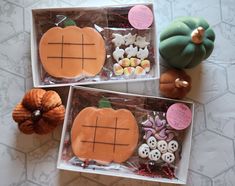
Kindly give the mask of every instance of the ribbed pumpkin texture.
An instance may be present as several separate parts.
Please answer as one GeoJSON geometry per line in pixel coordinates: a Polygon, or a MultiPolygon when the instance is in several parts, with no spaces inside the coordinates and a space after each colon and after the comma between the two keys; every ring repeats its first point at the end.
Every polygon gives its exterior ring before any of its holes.
{"type": "Polygon", "coordinates": [[[42,89],[32,89],[26,93],[22,101],[18,104],[16,106],[13,111],[12,116],[15,122],[17,122],[20,131],[26,134],[30,134],[34,133],[41,134],[46,134],[53,131],[58,125],[62,124],[64,119],[65,109],[62,103],[60,96],[54,91],[46,91],[42,89]]]}
{"type": "Polygon", "coordinates": [[[207,21],[202,18],[192,17],[183,17],[174,21],[162,32],[160,36],[160,40],[159,51],[163,59],[171,66],[175,68],[181,69],[188,68],[192,68],[199,64],[210,56],[213,50],[214,46],[215,34],[214,32],[207,22],[207,21]]]}
{"type": "Polygon", "coordinates": [[[159,88],[162,95],[169,98],[180,99],[186,96],[189,91],[190,91],[191,87],[191,79],[183,70],[179,70],[171,69],[161,74],[159,82],[159,88]]]}

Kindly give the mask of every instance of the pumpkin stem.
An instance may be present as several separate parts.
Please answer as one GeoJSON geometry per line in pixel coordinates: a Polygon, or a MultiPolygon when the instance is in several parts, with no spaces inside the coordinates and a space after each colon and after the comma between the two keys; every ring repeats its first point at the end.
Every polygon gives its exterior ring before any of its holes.
{"type": "Polygon", "coordinates": [[[57,15],[56,17],[60,20],[56,23],[54,24],[57,26],[58,26],[62,23],[63,23],[63,27],[72,26],[76,26],[76,25],[75,21],[74,21],[66,16],[62,15],[57,15]]]}
{"type": "Polygon", "coordinates": [[[66,19],[64,22],[64,27],[71,26],[76,26],[75,20],[74,22],[72,19],[66,19]]]}
{"type": "Polygon", "coordinates": [[[175,80],[175,86],[178,88],[184,87],[188,87],[189,83],[187,81],[181,80],[178,78],[175,80]]]}
{"type": "Polygon", "coordinates": [[[202,27],[200,26],[194,30],[193,31],[191,34],[192,43],[193,41],[195,44],[199,44],[203,42],[203,40],[205,33],[205,29],[202,27]]]}
{"type": "Polygon", "coordinates": [[[99,102],[99,108],[112,108],[111,104],[109,100],[107,98],[103,97],[99,102]]]}
{"type": "Polygon", "coordinates": [[[36,110],[32,113],[31,117],[33,121],[36,121],[40,119],[42,114],[40,110],[36,110]]]}

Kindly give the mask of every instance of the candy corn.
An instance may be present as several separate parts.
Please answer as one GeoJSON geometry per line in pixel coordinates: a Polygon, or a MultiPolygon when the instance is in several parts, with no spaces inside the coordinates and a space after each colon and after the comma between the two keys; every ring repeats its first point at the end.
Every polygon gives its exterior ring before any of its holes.
{"type": "Polygon", "coordinates": [[[146,73],[144,69],[142,67],[138,66],[135,68],[135,73],[134,71],[135,75],[145,75],[146,73]]]}
{"type": "Polygon", "coordinates": [[[130,59],[126,58],[122,58],[124,59],[119,60],[118,64],[122,66],[122,67],[126,67],[130,66],[130,59]]]}
{"type": "Polygon", "coordinates": [[[129,76],[133,74],[135,70],[135,68],[131,67],[128,67],[124,68],[124,75],[129,76]]]}
{"type": "Polygon", "coordinates": [[[130,64],[133,68],[134,67],[138,66],[141,62],[141,60],[137,58],[130,58],[130,64]]]}
{"type": "Polygon", "coordinates": [[[148,60],[144,60],[142,61],[141,62],[141,67],[146,71],[144,72],[149,72],[150,70],[150,61],[148,60]]]}
{"type": "Polygon", "coordinates": [[[123,74],[123,70],[122,66],[121,66],[117,63],[115,63],[113,67],[114,74],[118,76],[123,74]]]}

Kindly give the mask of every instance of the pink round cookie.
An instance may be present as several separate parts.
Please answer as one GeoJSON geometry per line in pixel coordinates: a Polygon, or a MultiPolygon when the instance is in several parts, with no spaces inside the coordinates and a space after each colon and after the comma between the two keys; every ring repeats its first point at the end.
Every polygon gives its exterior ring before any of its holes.
{"type": "Polygon", "coordinates": [[[192,113],[189,107],[186,105],[182,103],[176,103],[172,105],[168,108],[166,115],[166,118],[168,122],[171,127],[177,130],[181,130],[185,129],[191,124],[192,118],[192,113]]]}
{"type": "Polygon", "coordinates": [[[128,15],[128,19],[130,23],[134,28],[142,30],[145,29],[149,28],[152,25],[153,21],[153,14],[150,8],[144,5],[134,5],[129,11],[128,15]]]}

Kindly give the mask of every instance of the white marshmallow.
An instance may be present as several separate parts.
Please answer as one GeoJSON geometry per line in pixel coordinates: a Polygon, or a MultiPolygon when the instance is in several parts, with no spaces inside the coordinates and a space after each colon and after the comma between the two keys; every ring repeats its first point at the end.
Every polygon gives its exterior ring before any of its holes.
{"type": "Polygon", "coordinates": [[[165,152],[167,153],[162,154],[162,160],[166,162],[167,163],[173,163],[175,159],[175,158],[174,154],[170,152],[165,152]]]}
{"type": "Polygon", "coordinates": [[[113,56],[116,61],[119,62],[119,59],[122,59],[124,56],[124,50],[119,48],[120,47],[116,47],[115,51],[113,52],[113,56]]]}
{"type": "Polygon", "coordinates": [[[154,161],[158,161],[161,157],[161,152],[157,149],[150,151],[149,155],[148,156],[149,159],[154,161]]]}
{"type": "Polygon", "coordinates": [[[147,58],[149,54],[149,52],[147,48],[146,46],[144,49],[141,49],[141,47],[137,53],[137,58],[141,59],[142,60],[143,60],[147,58]]]}
{"type": "Polygon", "coordinates": [[[152,149],[156,149],[157,145],[157,141],[155,137],[154,136],[150,136],[147,140],[147,143],[151,150],[152,149]]]}
{"type": "Polygon", "coordinates": [[[143,144],[139,147],[138,151],[138,155],[142,158],[147,158],[149,154],[150,150],[149,146],[147,144],[143,144]]]}
{"type": "Polygon", "coordinates": [[[174,140],[173,140],[169,142],[168,145],[168,151],[170,152],[174,152],[178,150],[178,142],[174,140]]]}
{"type": "Polygon", "coordinates": [[[121,45],[125,44],[125,41],[123,36],[119,34],[115,33],[114,33],[111,35],[115,38],[113,39],[112,40],[112,41],[116,47],[120,47],[121,45]]]}
{"type": "Polygon", "coordinates": [[[137,47],[133,47],[133,45],[131,45],[125,49],[125,53],[127,54],[127,58],[129,58],[133,57],[137,55],[138,49],[137,47]]]}
{"type": "Polygon", "coordinates": [[[146,41],[146,37],[137,36],[136,38],[135,45],[141,47],[139,48],[143,48],[149,45],[151,43],[147,42],[146,41]]]}
{"type": "Polygon", "coordinates": [[[162,140],[158,141],[157,147],[159,151],[160,150],[161,153],[166,153],[167,151],[167,142],[165,140],[162,140]]]}
{"type": "Polygon", "coordinates": [[[125,44],[126,46],[134,44],[136,38],[136,34],[133,35],[130,33],[124,36],[125,44]]]}

